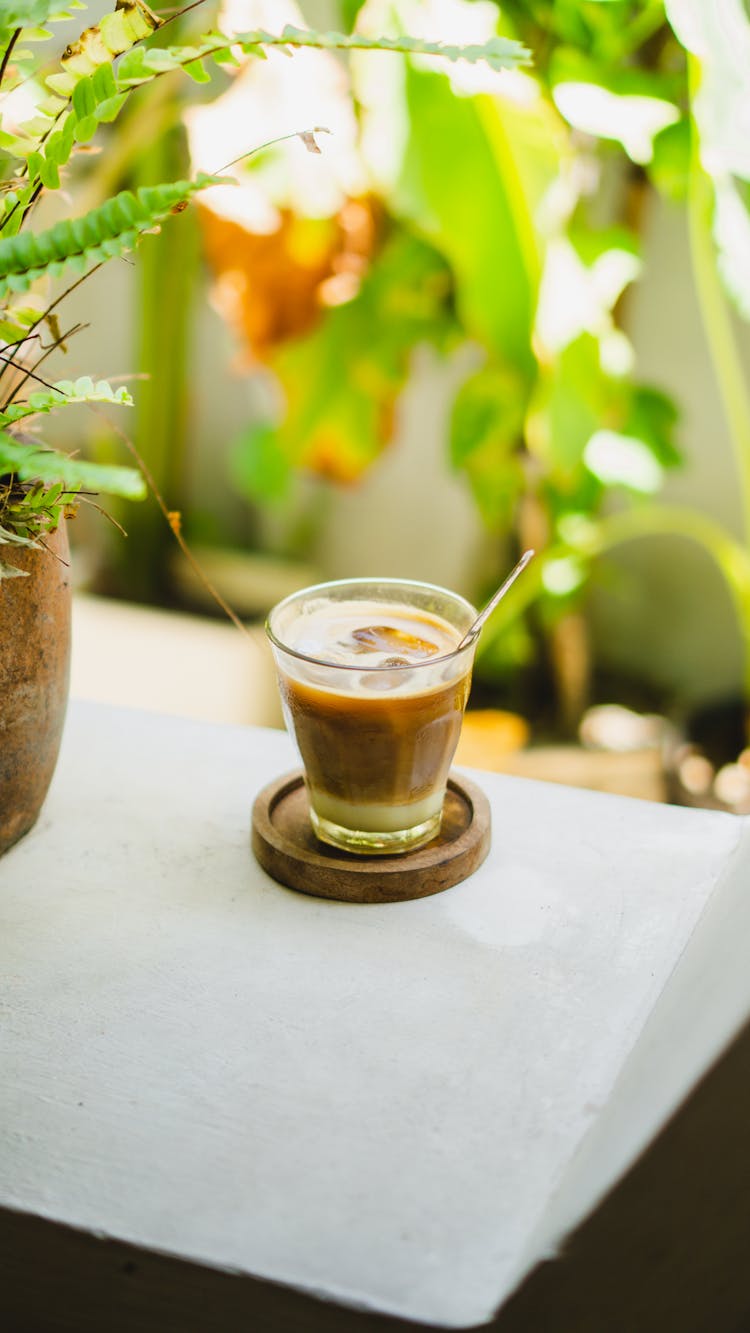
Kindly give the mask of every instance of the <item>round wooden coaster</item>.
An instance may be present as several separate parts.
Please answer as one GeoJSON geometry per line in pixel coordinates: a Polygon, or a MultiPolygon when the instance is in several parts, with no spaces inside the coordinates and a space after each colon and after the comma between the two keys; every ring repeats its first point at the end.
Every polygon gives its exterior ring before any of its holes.
{"type": "Polygon", "coordinates": [[[298,772],[275,781],[262,790],[254,802],[252,821],[252,848],[258,862],[277,882],[311,895],[359,903],[380,903],[402,901],[437,893],[466,879],[484,860],[490,847],[491,825],[489,801],[479,787],[462,776],[449,777],[440,835],[426,846],[405,854],[363,856],[343,851],[318,841],[311,828],[302,772],[298,772]]]}

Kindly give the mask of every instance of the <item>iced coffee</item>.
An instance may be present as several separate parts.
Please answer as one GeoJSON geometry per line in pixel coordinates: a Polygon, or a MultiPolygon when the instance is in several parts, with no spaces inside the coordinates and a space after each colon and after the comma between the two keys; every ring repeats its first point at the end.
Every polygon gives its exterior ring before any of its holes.
{"type": "Polygon", "coordinates": [[[366,853],[404,851],[429,841],[438,833],[449,768],[457,745],[471,678],[473,647],[457,649],[475,614],[471,606],[455,594],[427,585],[397,581],[352,580],[305,590],[286,600],[272,611],[267,627],[276,660],[285,719],[303,760],[312,825],[320,840],[366,853]]]}

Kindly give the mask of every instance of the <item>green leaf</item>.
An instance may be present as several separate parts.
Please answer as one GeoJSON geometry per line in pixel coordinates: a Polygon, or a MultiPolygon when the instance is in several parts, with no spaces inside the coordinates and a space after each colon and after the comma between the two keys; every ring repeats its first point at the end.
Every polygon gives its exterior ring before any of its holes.
{"type": "Polygon", "coordinates": [[[230,475],[239,492],[253,500],[272,503],[281,499],[288,493],[292,473],[291,464],[279,444],[277,432],[267,424],[249,428],[235,443],[230,458],[230,475]]]}
{"type": "Polygon", "coordinates": [[[283,44],[295,47],[316,47],[324,49],[356,49],[392,51],[412,54],[423,54],[441,56],[452,62],[464,60],[470,63],[485,62],[496,70],[512,68],[529,61],[529,52],[521,43],[507,38],[493,37],[483,44],[456,46],[404,36],[394,38],[380,37],[369,39],[360,34],[308,31],[287,24],[278,38],[266,33],[242,34],[237,38],[241,45],[247,41],[255,45],[283,44]]]}
{"type": "Polygon", "coordinates": [[[202,60],[197,59],[188,62],[183,65],[184,72],[195,82],[201,84],[210,82],[210,75],[206,69],[202,60]]]}
{"type": "Polygon", "coordinates": [[[653,155],[648,169],[650,177],[659,191],[673,201],[681,204],[686,201],[690,166],[691,142],[690,120],[686,117],[682,119],[656,135],[653,141],[653,155]]]}
{"type": "Polygon", "coordinates": [[[510,447],[510,441],[500,436],[487,435],[472,451],[463,466],[482,521],[490,532],[505,534],[512,527],[518,502],[525,489],[526,484],[521,455],[510,447]]]}
{"type": "Polygon", "coordinates": [[[196,193],[217,183],[227,183],[226,179],[201,174],[193,181],[180,181],[141,189],[135,194],[125,190],[81,218],[59,222],[53,227],[36,235],[27,232],[8,238],[0,238],[0,297],[9,291],[22,292],[46,272],[55,277],[72,268],[77,271],[91,263],[104,260],[132,248],[141,236],[184,206],[196,193]]]}
{"type": "Polygon", "coordinates": [[[130,499],[143,499],[147,491],[141,473],[131,468],[87,463],[53,450],[22,444],[5,434],[0,434],[0,470],[14,474],[21,481],[39,481],[43,483],[62,483],[68,491],[83,489],[111,494],[130,499]]]}
{"type": "Polygon", "coordinates": [[[60,182],[59,171],[56,162],[45,157],[41,161],[39,168],[39,175],[44,186],[50,189],[55,189],[59,188],[60,182]]]}
{"type": "Polygon", "coordinates": [[[506,366],[489,365],[465,381],[455,399],[451,420],[450,453],[452,465],[465,471],[481,516],[487,526],[495,531],[507,528],[511,521],[516,503],[524,485],[524,476],[518,449],[522,442],[527,388],[522,378],[506,366]]]}
{"type": "Polygon", "coordinates": [[[77,122],[74,129],[74,137],[76,142],[83,143],[89,142],[95,135],[98,127],[98,123],[95,115],[85,117],[77,122]]]}
{"type": "Polygon", "coordinates": [[[123,106],[127,100],[127,94],[119,94],[116,96],[105,100],[98,104],[96,111],[96,118],[99,123],[110,123],[115,120],[123,106]]]}
{"type": "Polygon", "coordinates": [[[682,455],[676,444],[675,437],[679,416],[675,403],[668,395],[653,386],[636,384],[632,389],[632,395],[622,429],[628,435],[637,437],[647,445],[660,465],[665,468],[675,468],[683,462],[682,455]]]}
{"type": "Polygon", "coordinates": [[[286,399],[286,415],[276,434],[277,444],[291,465],[304,467],[339,483],[354,482],[381,452],[392,436],[395,402],[404,385],[414,345],[424,341],[443,348],[453,336],[454,326],[449,309],[450,277],[443,260],[430,247],[405,233],[395,234],[364,279],[357,297],[334,308],[310,335],[283,345],[271,361],[286,399]]]}
{"type": "Polygon", "coordinates": [[[0,33],[11,32],[18,28],[33,28],[44,24],[56,8],[56,0],[4,0],[0,14],[0,33]]]}
{"type": "MultiPolygon", "coordinates": [[[[621,427],[624,415],[622,403],[617,401],[617,385],[602,372],[597,341],[591,334],[583,334],[565,347],[551,365],[542,369],[530,407],[527,425],[527,439],[530,449],[542,462],[550,484],[562,496],[576,496],[578,487],[584,483],[583,454],[588,441],[602,425],[617,430],[621,427]]],[[[627,388],[620,386],[621,398],[627,388]]]]}
{"type": "Polygon", "coordinates": [[[42,27],[25,28],[21,34],[21,42],[42,42],[47,40],[53,36],[51,31],[42,27]]]}
{"type": "Polygon", "coordinates": [[[72,147],[73,135],[63,130],[53,132],[45,143],[45,156],[48,162],[60,166],[65,164],[69,159],[72,147]]]}
{"type": "Polygon", "coordinates": [[[51,388],[32,392],[26,402],[12,404],[0,412],[0,428],[32,415],[49,413],[63,406],[95,402],[129,406],[133,405],[132,397],[124,386],[113,388],[107,381],[101,380],[95,383],[90,377],[82,377],[75,381],[59,381],[51,388]]]}
{"type": "Polygon", "coordinates": [[[493,439],[513,449],[522,437],[525,411],[525,383],[505,366],[489,365],[464,381],[455,398],[451,423],[450,456],[454,467],[462,467],[476,450],[488,439],[493,439]]]}
{"type": "Polygon", "coordinates": [[[34,308],[14,307],[7,306],[0,313],[0,341],[6,344],[14,344],[24,339],[32,327],[40,320],[40,312],[34,308]]]}
{"type": "MultiPolygon", "coordinates": [[[[104,63],[96,69],[91,79],[92,89],[95,105],[114,97],[117,93],[117,86],[111,63],[104,63]]],[[[92,107],[83,112],[88,115],[95,108],[92,107]]]]}
{"type": "Polygon", "coordinates": [[[3,6],[2,17],[2,27],[0,31],[4,31],[6,28],[12,31],[18,28],[33,27],[45,21],[48,6],[44,0],[8,0],[8,4],[3,6]]]}
{"type": "Polygon", "coordinates": [[[114,95],[114,77],[111,67],[114,58],[128,51],[138,42],[154,33],[164,21],[137,0],[133,3],[122,3],[118,1],[118,9],[104,15],[99,24],[86,28],[76,41],[69,44],[61,58],[62,74],[49,76],[47,85],[64,96],[70,97],[77,83],[90,77],[98,80],[94,91],[98,102],[114,95]]]}
{"type": "Polygon", "coordinates": [[[360,12],[364,6],[365,0],[339,0],[339,9],[341,13],[341,20],[349,33],[354,28],[360,12]]]}
{"type": "MultiPolygon", "coordinates": [[[[490,97],[460,98],[453,93],[445,76],[406,68],[406,87],[410,134],[395,199],[396,212],[416,224],[450,262],[456,278],[458,310],[467,332],[517,368],[530,381],[534,373],[534,358],[531,345],[532,326],[539,274],[539,258],[530,208],[501,108],[490,97]]],[[[540,165],[550,159],[550,182],[558,170],[554,145],[547,141],[540,149],[540,165]]]]}
{"type": "Polygon", "coordinates": [[[248,54],[259,55],[266,46],[288,51],[299,48],[376,50],[440,56],[451,62],[462,60],[472,63],[485,62],[496,70],[514,68],[528,62],[529,53],[521,43],[507,38],[493,37],[487,43],[462,46],[426,41],[406,36],[395,38],[368,38],[361,35],[300,29],[287,24],[279,36],[261,29],[230,35],[210,31],[189,47],[175,47],[162,49],[138,47],[128,51],[122,58],[118,71],[118,86],[122,91],[161,74],[182,67],[194,75],[194,63],[208,56],[221,62],[234,47],[248,54]]]}
{"type": "MultiPolygon", "coordinates": [[[[94,80],[90,77],[82,77],[73,89],[72,104],[74,110],[79,119],[93,115],[97,103],[97,99],[94,89],[94,80]]],[[[99,68],[110,68],[107,64],[99,68]]]]}

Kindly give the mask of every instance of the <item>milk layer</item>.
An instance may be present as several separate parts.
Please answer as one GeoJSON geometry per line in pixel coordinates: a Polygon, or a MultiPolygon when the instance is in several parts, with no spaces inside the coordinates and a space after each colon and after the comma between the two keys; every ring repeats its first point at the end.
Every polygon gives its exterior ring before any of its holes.
{"type": "Polygon", "coordinates": [[[355,803],[338,798],[318,789],[309,787],[310,798],[316,812],[320,817],[344,828],[363,832],[390,833],[415,827],[431,819],[443,809],[444,787],[442,786],[419,801],[399,805],[382,803],[355,803]]]}

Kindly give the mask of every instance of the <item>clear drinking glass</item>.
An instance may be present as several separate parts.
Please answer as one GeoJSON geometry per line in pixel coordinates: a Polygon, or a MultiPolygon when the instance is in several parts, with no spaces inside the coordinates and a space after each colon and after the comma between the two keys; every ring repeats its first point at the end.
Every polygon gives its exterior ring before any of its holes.
{"type": "Polygon", "coordinates": [[[474,620],[477,611],[458,594],[429,584],[395,579],[350,579],[309,587],[281,601],[271,612],[265,627],[274,654],[286,726],[295,740],[303,762],[312,826],[319,840],[363,854],[406,852],[429,841],[438,834],[449,769],[457,744],[471,680],[475,643],[459,651],[456,646],[474,620]],[[366,648],[355,660],[328,662],[315,634],[307,634],[305,627],[319,625],[321,616],[343,614],[349,604],[362,602],[404,613],[422,628],[428,641],[431,623],[439,620],[450,635],[448,650],[408,663],[397,653],[384,664],[368,665],[366,648]]]}

